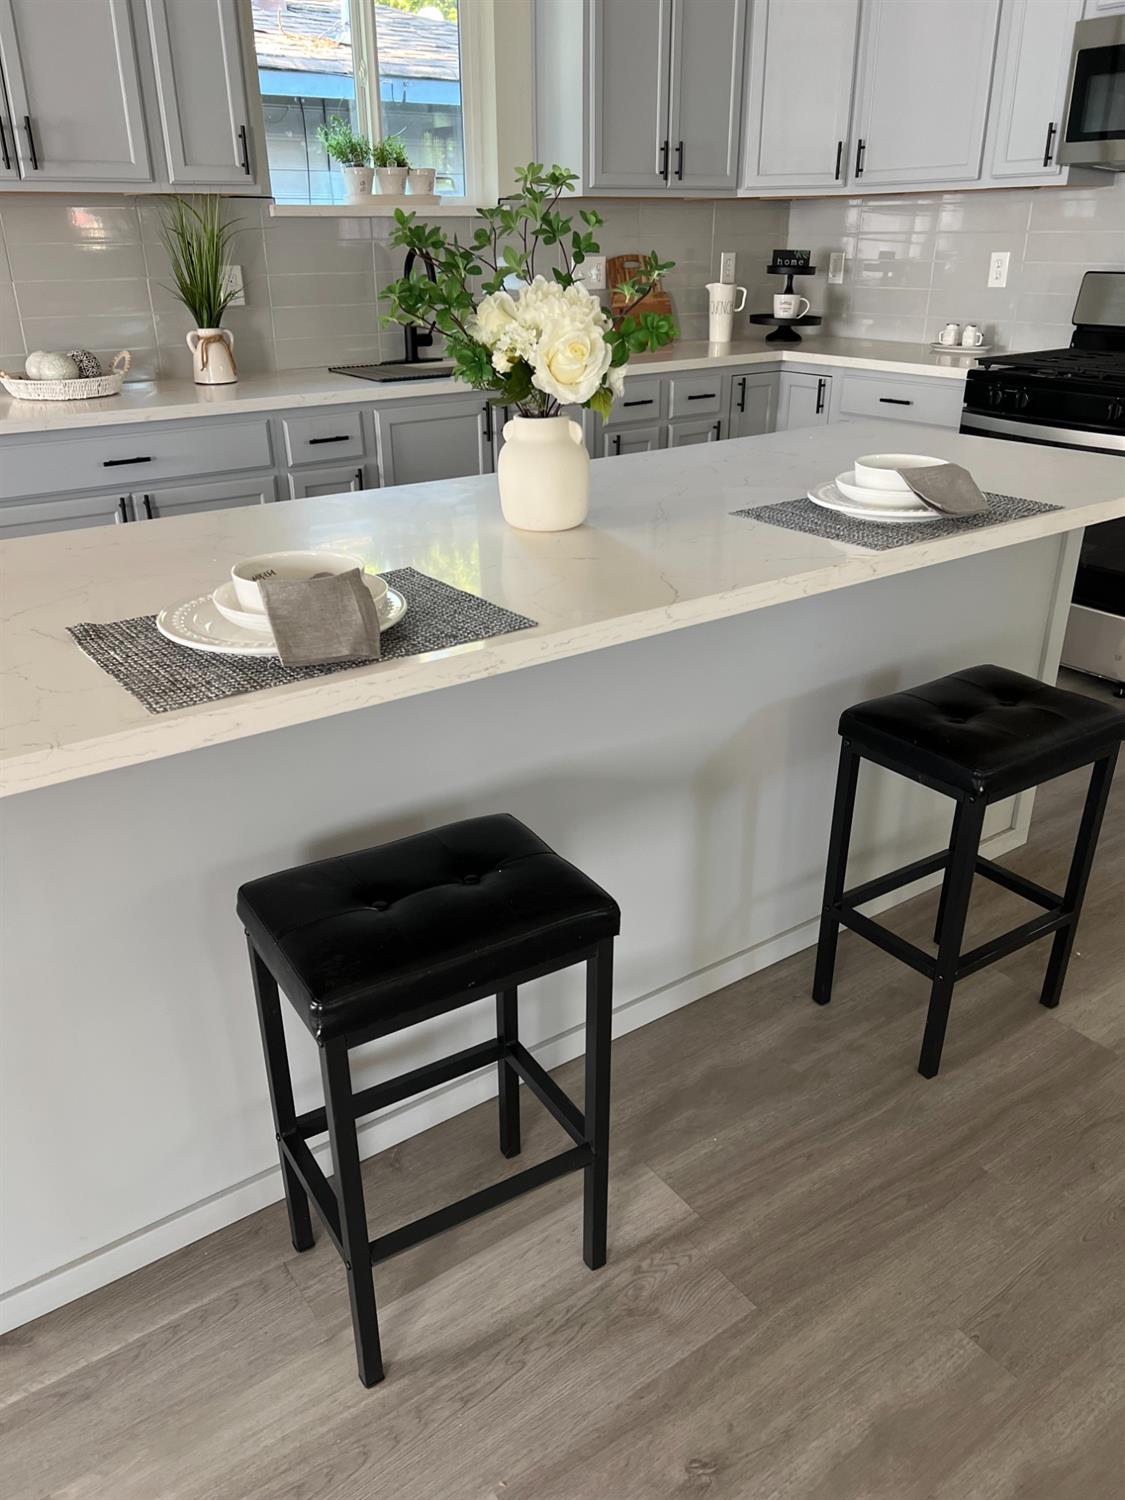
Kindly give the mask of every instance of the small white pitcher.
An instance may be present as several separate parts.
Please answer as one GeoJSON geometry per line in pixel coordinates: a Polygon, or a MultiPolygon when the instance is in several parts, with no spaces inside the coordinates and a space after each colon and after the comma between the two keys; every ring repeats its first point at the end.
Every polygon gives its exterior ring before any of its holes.
{"type": "Polygon", "coordinates": [[[567,530],[582,524],[588,513],[589,461],[580,424],[563,416],[538,418],[516,416],[504,425],[505,441],[498,458],[497,473],[503,517],[510,526],[524,530],[546,532],[567,530]]]}
{"type": "Polygon", "coordinates": [[[186,336],[186,342],[192,354],[194,382],[203,385],[218,385],[238,382],[238,375],[233,351],[234,337],[230,330],[222,328],[191,329],[186,336]]]}

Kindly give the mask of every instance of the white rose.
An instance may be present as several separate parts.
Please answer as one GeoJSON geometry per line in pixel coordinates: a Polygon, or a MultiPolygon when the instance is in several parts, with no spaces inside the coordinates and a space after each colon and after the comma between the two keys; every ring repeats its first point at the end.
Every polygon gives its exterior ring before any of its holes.
{"type": "Polygon", "coordinates": [[[468,321],[467,328],[472,337],[491,349],[503,340],[505,334],[516,322],[516,303],[509,293],[501,291],[483,298],[468,321]]]}
{"type": "Polygon", "coordinates": [[[619,366],[609,368],[607,375],[608,386],[614,398],[619,398],[623,395],[625,378],[625,366],[619,366]]]}
{"type": "Polygon", "coordinates": [[[598,389],[609,367],[611,356],[610,347],[605,341],[601,327],[565,321],[546,331],[533,358],[533,385],[563,403],[583,404],[598,389]]]}

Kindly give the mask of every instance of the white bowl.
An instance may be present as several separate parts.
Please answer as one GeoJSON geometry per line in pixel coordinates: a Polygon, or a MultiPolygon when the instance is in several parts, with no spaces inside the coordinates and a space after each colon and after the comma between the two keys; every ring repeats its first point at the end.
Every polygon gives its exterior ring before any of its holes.
{"type": "MultiPolygon", "coordinates": [[[[263,635],[270,635],[271,627],[267,614],[263,611],[247,611],[240,608],[233,584],[227,580],[214,591],[212,599],[217,610],[228,622],[242,629],[254,631],[263,635]]],[[[385,580],[378,575],[363,573],[363,581],[371,595],[382,623],[388,607],[388,586],[385,580]]]]}
{"type": "Polygon", "coordinates": [[[866,506],[872,509],[895,509],[910,508],[927,509],[924,504],[909,488],[905,490],[871,489],[856,484],[854,470],[835,476],[834,484],[841,495],[854,504],[866,506]]]}
{"type": "Polygon", "coordinates": [[[232,566],[230,576],[239,609],[252,613],[264,614],[264,604],[257,581],[266,578],[294,581],[304,581],[320,575],[345,573],[355,568],[364,569],[362,558],[348,554],[326,551],[285,551],[259,555],[245,559],[232,566]]]}
{"type": "Polygon", "coordinates": [[[934,466],[946,463],[946,459],[912,454],[892,453],[866,455],[854,460],[854,474],[857,487],[887,491],[909,492],[909,487],[897,471],[902,468],[934,466]]]}

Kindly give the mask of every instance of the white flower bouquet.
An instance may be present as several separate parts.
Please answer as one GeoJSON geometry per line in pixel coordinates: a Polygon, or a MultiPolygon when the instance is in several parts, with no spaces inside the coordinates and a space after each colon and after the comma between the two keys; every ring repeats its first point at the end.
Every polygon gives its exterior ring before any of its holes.
{"type": "Polygon", "coordinates": [[[576,176],[557,165],[548,171],[534,163],[519,171],[520,193],[478,213],[482,222],[467,245],[399,209],[391,243],[414,250],[434,271],[434,278],[400,278],[384,290],[392,311],[383,320],[440,330],[457,376],[474,388],[493,391],[495,403],[515,407],[522,416],[555,417],[564,405],[587,406],[607,417],[615,396],[620,395],[629,354],[666,345],[677,332],[669,317],[638,311],[659,277],[673,265],[650,254],[637,277],[617,288],[621,309],[612,316],[581,283],[579,268],[588,255],[599,253],[592,231],[603,222],[595,210],[581,212],[582,230],[556,211],[562,192],[572,191],[576,176]],[[551,254],[550,278],[539,273],[535,261],[551,254]]]}

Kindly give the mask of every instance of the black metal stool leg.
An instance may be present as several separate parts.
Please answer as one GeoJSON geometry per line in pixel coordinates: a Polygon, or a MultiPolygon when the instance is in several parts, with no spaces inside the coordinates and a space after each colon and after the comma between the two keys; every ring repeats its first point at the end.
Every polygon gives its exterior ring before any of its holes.
{"type": "Polygon", "coordinates": [[[1070,921],[1055,934],[1052,943],[1040,1003],[1047,1008],[1056,1008],[1059,1003],[1097,845],[1100,830],[1113,778],[1118,751],[1116,746],[1109,755],[1094,763],[1063,900],[1063,908],[1071,917],[1070,921]]]}
{"type": "MultiPolygon", "coordinates": [[[[942,880],[935,923],[933,941],[935,945],[939,943],[947,903],[948,879],[948,866],[942,880]]],[[[963,806],[962,802],[956,802],[948,848],[952,851],[956,846],[960,835],[962,811],[963,806]]]]}
{"type": "Polygon", "coordinates": [[[593,1160],[584,1168],[584,1219],[583,1252],[585,1263],[592,1270],[605,1265],[607,1249],[612,1011],[612,981],[613,941],[603,941],[587,964],[584,1110],[587,1142],[593,1151],[593,1160]]]}
{"type": "MultiPolygon", "coordinates": [[[[277,984],[248,937],[247,942],[276,1135],[278,1139],[295,1128],[295,1108],[277,984]]],[[[292,1242],[296,1250],[303,1251],[312,1248],[314,1240],[307,1194],[285,1155],[280,1152],[281,1167],[292,1242]]]]}
{"type": "MultiPolygon", "coordinates": [[[[498,1063],[499,1137],[501,1154],[507,1158],[517,1157],[521,1149],[519,1078],[510,1061],[502,1056],[498,1063]]],[[[516,989],[508,989],[497,994],[497,1037],[502,1044],[518,1041],[518,1010],[516,989]]]]}
{"type": "Polygon", "coordinates": [[[843,895],[860,760],[848,740],[843,740],[841,749],[832,819],[812,997],[818,1004],[825,1005],[830,1002],[839,930],[839,923],[833,909],[843,895]]]}
{"type": "Polygon", "coordinates": [[[321,1070],[334,1175],[334,1188],[340,1218],[341,1246],[345,1264],[360,1380],[368,1388],[384,1378],[371,1262],[346,1040],[328,1041],[321,1049],[321,1070]]]}
{"type": "Polygon", "coordinates": [[[944,912],[938,939],[938,952],[918,1070],[925,1078],[934,1078],[938,1073],[961,949],[986,805],[981,797],[963,803],[956,824],[956,841],[951,848],[943,886],[944,912]]]}

